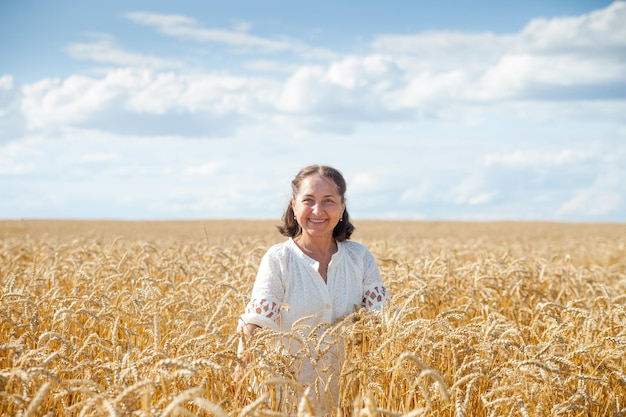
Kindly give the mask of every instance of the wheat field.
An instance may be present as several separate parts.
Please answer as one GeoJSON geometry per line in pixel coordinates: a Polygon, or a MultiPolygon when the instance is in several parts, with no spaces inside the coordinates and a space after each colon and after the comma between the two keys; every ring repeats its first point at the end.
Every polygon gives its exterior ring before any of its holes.
{"type": "MultiPolygon", "coordinates": [[[[236,325],[248,299],[260,259],[269,246],[284,239],[275,229],[274,221],[96,222],[23,220],[0,222],[0,416],[317,416],[311,397],[319,387],[302,388],[294,377],[293,358],[272,347],[283,336],[263,329],[246,346],[252,361],[245,369],[244,378],[235,384],[230,376],[238,362],[236,325]]],[[[367,245],[376,258],[391,299],[380,315],[359,311],[327,327],[324,334],[344,348],[345,358],[340,376],[341,397],[336,416],[626,416],[626,224],[406,222],[357,221],[354,239],[367,245]]],[[[312,337],[295,328],[296,338],[312,337]]]]}

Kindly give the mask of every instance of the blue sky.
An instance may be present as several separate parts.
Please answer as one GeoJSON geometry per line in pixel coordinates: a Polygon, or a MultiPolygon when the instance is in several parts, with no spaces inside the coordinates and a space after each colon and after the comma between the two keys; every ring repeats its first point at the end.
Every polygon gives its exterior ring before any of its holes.
{"type": "Polygon", "coordinates": [[[27,0],[0,3],[0,88],[0,218],[135,219],[279,218],[289,197],[289,181],[302,166],[312,163],[330,164],[342,170],[348,182],[348,206],[354,218],[450,220],[545,220],[591,222],[626,222],[626,12],[626,2],[585,1],[467,2],[455,1],[317,2],[301,5],[283,1],[179,2],[164,1],[84,2],[27,0]]]}

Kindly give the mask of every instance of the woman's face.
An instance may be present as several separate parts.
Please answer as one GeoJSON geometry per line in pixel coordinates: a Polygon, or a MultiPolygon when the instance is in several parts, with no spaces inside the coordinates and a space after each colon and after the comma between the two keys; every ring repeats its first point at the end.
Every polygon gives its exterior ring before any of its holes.
{"type": "Polygon", "coordinates": [[[336,185],[330,180],[315,174],[307,177],[302,181],[297,195],[292,198],[292,207],[297,221],[301,227],[303,233],[312,237],[332,237],[332,232],[342,216],[345,209],[345,203],[337,191],[336,185]]]}

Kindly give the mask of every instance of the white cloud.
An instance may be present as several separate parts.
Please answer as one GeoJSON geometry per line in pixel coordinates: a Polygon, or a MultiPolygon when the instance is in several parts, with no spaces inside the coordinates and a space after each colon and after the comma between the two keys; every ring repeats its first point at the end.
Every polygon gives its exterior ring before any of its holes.
{"type": "Polygon", "coordinates": [[[397,70],[392,60],[382,55],[372,55],[368,56],[352,56],[333,62],[329,66],[313,65],[303,66],[284,82],[276,106],[278,110],[290,113],[311,115],[323,117],[325,122],[335,119],[345,122],[384,120],[388,118],[394,119],[393,113],[397,111],[392,107],[394,89],[401,88],[401,78],[403,74],[397,70]]]}
{"type": "Polygon", "coordinates": [[[618,192],[589,188],[578,190],[572,198],[560,206],[558,213],[560,215],[575,214],[589,216],[601,216],[612,212],[621,205],[623,198],[618,192]]]}
{"type": "Polygon", "coordinates": [[[406,35],[379,35],[372,42],[370,46],[376,53],[382,53],[396,57],[400,66],[411,72],[423,72],[429,74],[437,72],[445,72],[461,68],[471,73],[475,71],[483,71],[485,67],[494,64],[514,44],[515,36],[507,35],[498,35],[491,33],[470,33],[446,31],[427,31],[418,34],[406,35]]]}
{"type": "Polygon", "coordinates": [[[375,90],[384,91],[390,78],[394,75],[398,75],[393,61],[390,57],[383,55],[370,55],[363,57],[351,56],[335,62],[331,63],[325,73],[325,78],[329,83],[349,90],[353,90],[363,88],[372,88],[375,90]]]}
{"type": "Polygon", "coordinates": [[[88,118],[94,111],[100,108],[107,102],[119,94],[112,86],[84,76],[74,75],[63,81],[56,79],[45,79],[23,87],[24,97],[22,103],[22,109],[30,129],[44,128],[50,125],[59,125],[76,123],[88,118]]]}
{"type": "Polygon", "coordinates": [[[310,46],[302,42],[282,37],[278,39],[272,39],[251,35],[247,33],[252,27],[248,22],[236,22],[235,30],[209,29],[202,27],[195,19],[181,15],[172,15],[144,12],[126,13],[126,18],[136,23],[157,28],[155,29],[161,33],[182,40],[188,40],[205,43],[212,43],[228,46],[238,52],[261,53],[270,53],[293,52],[306,59],[330,59],[337,58],[337,54],[325,48],[310,46]]]}
{"type": "Polygon", "coordinates": [[[252,26],[251,22],[242,20],[234,20],[233,22],[234,26],[234,30],[238,31],[239,32],[248,32],[251,30],[252,26]]]}
{"type": "MultiPolygon", "coordinates": [[[[623,74],[626,69],[626,65],[613,57],[589,58],[585,59],[575,55],[565,54],[560,56],[554,55],[535,55],[527,53],[505,54],[497,64],[487,69],[474,85],[467,88],[467,97],[483,100],[514,99],[561,99],[558,88],[594,85],[601,85],[607,83],[621,83],[623,74]]],[[[581,91],[580,95],[594,93],[591,91],[581,91]]],[[[571,90],[571,94],[575,94],[575,90],[571,90]]]]}
{"type": "Polygon", "coordinates": [[[107,201],[117,201],[117,214],[150,212],[155,217],[173,215],[253,217],[279,215],[288,197],[288,179],[303,165],[316,162],[329,163],[348,173],[350,212],[370,217],[507,218],[619,218],[626,196],[623,167],[626,116],[624,39],[622,26],[625,2],[583,16],[532,21],[519,33],[500,35],[490,33],[428,32],[403,36],[391,34],[374,37],[369,49],[342,55],[281,36],[254,36],[250,22],[231,22],[231,29],[209,29],[190,17],[136,12],[126,17],[184,43],[193,41],[193,48],[218,52],[215,65],[234,65],[204,71],[199,57],[195,69],[180,62],[122,47],[123,39],[102,35],[91,42],[70,44],[67,49],[72,57],[95,62],[95,67],[80,74],[41,79],[20,85],[12,75],[0,76],[0,141],[37,148],[39,155],[0,146],[0,173],[11,178],[1,184],[15,196],[12,201],[27,201],[39,186],[35,199],[52,199],[59,210],[73,210],[77,203],[106,212],[107,201]],[[90,195],[96,181],[102,181],[103,195],[90,195]],[[101,64],[123,67],[103,70],[101,64]],[[50,177],[58,184],[46,189],[50,177]]]}
{"type": "MultiPolygon", "coordinates": [[[[616,2],[606,8],[582,16],[532,20],[515,39],[511,46],[505,50],[497,64],[489,66],[478,81],[471,95],[480,98],[505,98],[542,96],[548,100],[560,90],[551,91],[548,87],[603,85],[613,83],[623,86],[626,69],[626,57],[624,50],[626,43],[626,2],[616,2]]],[[[588,90],[579,94],[589,94],[588,90]]]]}
{"type": "Polygon", "coordinates": [[[299,68],[299,64],[293,63],[287,63],[279,61],[275,61],[267,60],[255,59],[257,60],[249,60],[243,63],[243,67],[251,71],[257,72],[262,72],[282,74],[288,74],[292,73],[299,68]]]}
{"type": "Polygon", "coordinates": [[[25,128],[24,119],[21,110],[22,93],[19,85],[13,77],[9,75],[2,75],[0,78],[0,143],[7,140],[12,140],[17,138],[24,132],[25,128]]]}
{"type": "Polygon", "coordinates": [[[111,64],[122,66],[129,66],[155,68],[173,68],[182,67],[183,63],[178,61],[163,59],[148,55],[127,51],[116,45],[114,39],[110,36],[103,34],[92,35],[97,39],[90,43],[72,43],[66,47],[66,51],[72,58],[80,60],[88,60],[100,63],[111,64]]]}
{"type": "Polygon", "coordinates": [[[161,114],[174,111],[191,112],[207,112],[217,115],[225,115],[229,113],[251,113],[257,110],[259,106],[265,106],[267,101],[272,99],[274,84],[269,80],[239,77],[225,74],[165,74],[151,73],[149,82],[146,88],[138,89],[128,97],[128,105],[130,110],[134,111],[161,114]]]}
{"type": "Polygon", "coordinates": [[[0,158],[0,175],[22,175],[31,173],[35,171],[35,165],[32,163],[16,163],[0,158]]]}
{"type": "Polygon", "coordinates": [[[381,186],[381,180],[370,172],[361,171],[354,174],[350,179],[348,185],[349,192],[360,193],[373,191],[377,189],[381,186]]]}
{"type": "Polygon", "coordinates": [[[559,17],[551,19],[538,18],[530,21],[519,35],[520,48],[540,53],[553,52],[563,52],[582,49],[601,51],[607,48],[626,47],[626,24],[626,1],[616,1],[605,8],[597,10],[585,15],[569,17],[559,17]]]}
{"type": "MultiPolygon", "coordinates": [[[[590,24],[595,20],[612,22],[624,12],[618,4],[584,17],[573,30],[570,18],[559,18],[546,22],[532,22],[519,35],[470,34],[437,32],[401,37],[389,35],[379,37],[372,43],[373,53],[337,58],[327,64],[307,65],[294,61],[282,66],[284,73],[275,72],[277,63],[251,60],[243,63],[249,67],[275,71],[265,76],[252,77],[221,72],[188,71],[167,60],[124,51],[106,36],[91,44],[74,44],[67,49],[77,57],[130,66],[103,72],[98,76],[73,75],[63,79],[44,79],[23,87],[24,95],[21,106],[30,129],[86,124],[108,129],[117,125],[111,119],[121,120],[133,132],[154,132],[155,122],[144,115],[172,117],[179,126],[188,126],[191,135],[208,129],[207,124],[222,132],[220,125],[232,132],[246,120],[284,120],[286,124],[312,131],[319,129],[350,132],[360,123],[412,120],[427,117],[466,121],[470,126],[485,122],[489,112],[535,112],[545,118],[561,116],[569,112],[569,117],[620,114],[624,107],[623,100],[597,100],[603,95],[616,95],[626,69],[626,61],[612,40],[615,24],[590,24]],[[564,44],[568,38],[573,49],[589,29],[613,52],[599,55],[591,47],[572,54],[564,44]],[[535,32],[546,32],[547,42],[558,44],[558,54],[537,53],[536,41],[527,39],[535,32]],[[442,67],[440,60],[420,57],[422,50],[450,57],[442,67]],[[538,103],[559,101],[551,111],[536,111],[538,103]],[[594,105],[579,102],[587,95],[594,95],[594,105]],[[568,93],[576,100],[561,100],[568,93]],[[169,65],[172,71],[158,70],[169,65]],[[601,89],[588,86],[603,85],[601,89]]],[[[249,35],[247,23],[234,31],[215,31],[204,29],[190,17],[147,13],[131,13],[126,16],[136,22],[156,27],[170,36],[242,46],[261,52],[272,50],[303,50],[307,46],[291,41],[274,41],[249,35]]]]}
{"type": "Polygon", "coordinates": [[[120,155],[116,152],[108,152],[104,153],[92,153],[84,154],[81,159],[84,162],[98,162],[115,161],[120,159],[120,155]]]}
{"type": "Polygon", "coordinates": [[[558,152],[520,151],[516,151],[504,154],[487,154],[484,158],[484,165],[488,167],[496,166],[513,167],[551,166],[557,166],[569,164],[574,164],[583,162],[594,156],[585,151],[579,150],[565,149],[558,152]]]}
{"type": "Polygon", "coordinates": [[[324,92],[318,82],[324,76],[324,68],[317,66],[309,66],[301,68],[286,82],[282,92],[279,108],[286,111],[298,113],[308,111],[316,106],[318,102],[322,102],[325,96],[324,92]]]}
{"type": "Polygon", "coordinates": [[[127,18],[136,23],[156,27],[161,33],[178,38],[192,40],[200,42],[214,42],[242,48],[251,48],[268,52],[275,52],[284,51],[290,49],[289,43],[282,41],[277,41],[249,35],[241,30],[246,28],[239,27],[237,31],[232,31],[217,29],[208,29],[200,27],[196,20],[189,17],[177,15],[170,15],[142,12],[135,12],[126,14],[127,18]]]}
{"type": "Polygon", "coordinates": [[[222,167],[222,163],[216,162],[209,162],[201,165],[188,167],[185,171],[185,175],[195,176],[199,175],[201,176],[212,175],[218,172],[218,170],[222,167]]]}
{"type": "Polygon", "coordinates": [[[494,100],[509,99],[560,100],[564,94],[573,97],[592,94],[601,95],[611,95],[616,92],[606,85],[618,84],[614,87],[623,89],[623,75],[626,71],[626,27],[623,23],[626,19],[626,2],[616,2],[606,8],[582,16],[532,20],[519,34],[497,35],[489,33],[427,32],[411,35],[381,35],[372,42],[372,49],[393,56],[397,66],[404,71],[404,79],[409,81],[404,103],[422,103],[425,98],[436,100],[494,100]],[[605,89],[592,88],[588,86],[603,86],[605,89]],[[562,87],[570,87],[569,91],[564,91],[562,87]]]}
{"type": "Polygon", "coordinates": [[[479,173],[474,174],[462,179],[458,185],[452,188],[451,193],[453,200],[456,204],[465,204],[474,205],[491,200],[498,193],[494,191],[485,191],[484,189],[487,184],[487,180],[479,173]]]}
{"type": "Polygon", "coordinates": [[[23,87],[22,111],[31,129],[46,129],[66,126],[90,124],[105,130],[115,129],[115,122],[125,121],[132,124],[139,133],[143,130],[153,131],[154,125],[166,123],[166,119],[147,120],[140,115],[179,117],[189,117],[180,121],[177,126],[170,123],[169,129],[176,128],[183,132],[185,127],[192,128],[191,124],[199,122],[198,132],[202,132],[211,121],[215,126],[222,117],[222,123],[233,123],[227,118],[233,114],[247,114],[251,116],[261,108],[268,105],[264,102],[272,99],[272,82],[218,74],[191,74],[161,73],[146,69],[127,68],[108,71],[103,77],[97,78],[75,75],[64,80],[45,79],[23,87]]]}
{"type": "Polygon", "coordinates": [[[14,80],[12,76],[8,75],[3,75],[1,76],[0,77],[0,90],[6,90],[4,91],[10,90],[13,88],[14,84],[14,80]]]}
{"type": "Polygon", "coordinates": [[[433,192],[432,185],[427,181],[422,181],[416,186],[411,186],[405,189],[402,193],[400,199],[401,202],[410,203],[424,202],[433,196],[433,192]]]}
{"type": "Polygon", "coordinates": [[[392,108],[411,108],[415,109],[426,104],[435,104],[443,100],[449,100],[462,99],[462,94],[466,87],[468,81],[465,73],[461,70],[452,71],[433,75],[426,73],[419,74],[415,76],[404,86],[389,94],[387,101],[392,108]]]}
{"type": "Polygon", "coordinates": [[[35,157],[43,155],[41,147],[42,142],[46,139],[39,137],[27,136],[18,141],[12,141],[0,146],[0,157],[15,159],[24,156],[35,157]]]}
{"type": "Polygon", "coordinates": [[[498,192],[482,192],[470,198],[467,202],[470,205],[476,205],[485,204],[491,202],[498,194],[498,192]]]}
{"type": "MultiPolygon", "coordinates": [[[[0,144],[0,176],[6,176],[17,177],[36,173],[39,167],[37,162],[44,156],[40,148],[40,141],[36,138],[23,138],[19,141],[10,141],[4,144],[0,144]]],[[[7,183],[4,188],[9,188],[7,183]]]]}

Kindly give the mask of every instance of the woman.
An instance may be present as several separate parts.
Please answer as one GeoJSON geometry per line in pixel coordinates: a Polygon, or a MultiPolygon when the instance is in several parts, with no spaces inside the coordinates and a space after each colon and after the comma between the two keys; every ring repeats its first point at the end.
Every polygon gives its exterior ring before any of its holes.
{"type": "MultiPolygon", "coordinates": [[[[268,327],[288,334],[296,321],[299,329],[305,326],[316,330],[318,335],[323,331],[322,323],[332,323],[362,307],[368,309],[380,309],[385,303],[387,294],[374,258],[367,248],[359,243],[348,241],[354,229],[350,221],[345,199],[346,183],[341,173],[336,169],[326,166],[312,165],[302,169],[292,182],[292,195],[278,229],[289,240],[271,247],[262,259],[253,288],[251,298],[240,318],[239,331],[243,331],[244,338],[250,338],[259,327],[268,327]]],[[[299,381],[317,393],[318,406],[332,407],[338,404],[339,394],[338,381],[342,354],[336,346],[321,357],[315,357],[315,349],[308,349],[306,355],[302,355],[299,381]]],[[[302,347],[290,340],[287,344],[292,355],[303,351],[302,347]]],[[[238,351],[240,358],[244,349],[245,341],[241,339],[238,351]]]]}

